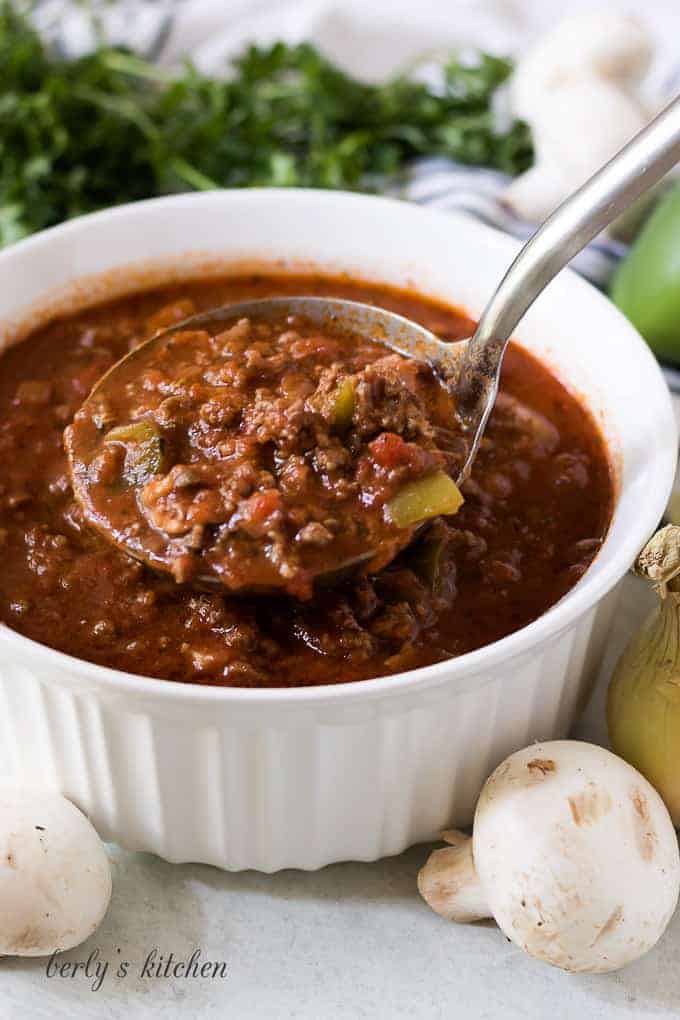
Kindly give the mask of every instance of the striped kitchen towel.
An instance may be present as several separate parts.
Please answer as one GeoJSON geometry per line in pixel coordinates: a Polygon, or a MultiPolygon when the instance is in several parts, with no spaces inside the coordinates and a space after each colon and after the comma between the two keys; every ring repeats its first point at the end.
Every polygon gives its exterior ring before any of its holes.
{"type": "MultiPolygon", "coordinates": [[[[422,205],[447,211],[454,210],[464,212],[521,240],[527,240],[537,227],[519,219],[501,198],[510,180],[510,176],[498,171],[462,165],[440,158],[428,158],[416,161],[410,169],[403,184],[388,188],[389,193],[396,194],[422,205]]],[[[609,280],[617,263],[628,248],[623,242],[601,236],[575,257],[571,264],[579,273],[600,287],[604,287],[609,280]]]]}

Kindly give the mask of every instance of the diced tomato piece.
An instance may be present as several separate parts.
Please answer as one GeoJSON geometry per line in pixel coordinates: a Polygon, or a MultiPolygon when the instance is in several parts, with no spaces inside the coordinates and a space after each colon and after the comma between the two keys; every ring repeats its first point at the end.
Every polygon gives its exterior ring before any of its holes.
{"type": "Polygon", "coordinates": [[[273,488],[256,493],[249,498],[250,520],[255,523],[263,521],[279,509],[281,498],[279,490],[273,488]]]}
{"type": "Polygon", "coordinates": [[[399,435],[389,432],[384,432],[370,443],[370,449],[373,459],[381,466],[389,469],[400,466],[407,465],[416,467],[422,459],[421,450],[414,444],[405,442],[399,435]]]}

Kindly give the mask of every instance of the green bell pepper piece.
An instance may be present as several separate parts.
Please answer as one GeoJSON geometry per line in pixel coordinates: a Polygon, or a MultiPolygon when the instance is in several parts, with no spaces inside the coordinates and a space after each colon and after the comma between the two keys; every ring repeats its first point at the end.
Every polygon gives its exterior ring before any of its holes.
{"type": "Polygon", "coordinates": [[[338,386],[334,394],[333,417],[333,424],[339,428],[348,428],[351,424],[355,407],[355,387],[354,380],[347,376],[338,386]]]}
{"type": "Polygon", "coordinates": [[[406,484],[387,504],[387,511],[390,519],[397,527],[406,528],[433,517],[455,514],[460,508],[464,500],[456,484],[446,472],[440,470],[429,475],[406,484]]]}

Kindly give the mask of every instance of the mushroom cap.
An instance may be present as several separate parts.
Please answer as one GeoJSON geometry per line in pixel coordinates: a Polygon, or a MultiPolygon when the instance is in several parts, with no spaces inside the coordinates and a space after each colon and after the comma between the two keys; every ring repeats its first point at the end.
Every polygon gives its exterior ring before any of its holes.
{"type": "Polygon", "coordinates": [[[110,864],[103,845],[91,823],[72,803],[58,793],[28,788],[0,787],[0,954],[26,956],[46,955],[75,946],[92,934],[104,916],[110,900],[112,885],[110,864]]]}
{"type": "Polygon", "coordinates": [[[622,12],[597,8],[583,10],[565,18],[546,34],[520,59],[511,81],[511,100],[514,110],[522,117],[524,105],[531,106],[542,89],[550,92],[571,78],[577,78],[589,73],[609,81],[622,89],[634,93],[652,64],[655,48],[654,39],[642,20],[622,12]]]}
{"type": "Polygon", "coordinates": [[[534,745],[509,756],[486,781],[476,810],[473,837],[473,860],[491,912],[505,935],[532,956],[570,971],[606,972],[620,968],[648,951],[664,932],[676,906],[680,884],[680,859],[677,840],[668,811],[656,791],[635,769],[609,751],[587,743],[566,740],[534,745]]]}

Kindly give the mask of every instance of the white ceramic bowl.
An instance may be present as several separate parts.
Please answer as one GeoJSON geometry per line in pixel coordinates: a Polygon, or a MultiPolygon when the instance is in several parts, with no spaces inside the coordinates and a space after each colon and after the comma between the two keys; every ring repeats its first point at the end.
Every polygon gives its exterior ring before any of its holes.
{"type": "MultiPolygon", "coordinates": [[[[543,358],[588,404],[606,431],[618,473],[618,500],[610,533],[596,561],[577,586],[536,622],[492,645],[456,659],[389,678],[328,687],[269,690],[225,689],[168,683],[119,673],[65,656],[0,627],[0,706],[5,774],[60,789],[86,812],[105,838],[176,861],[202,861],[230,869],[316,868],[341,859],[373,860],[435,836],[444,825],[469,823],[482,780],[504,755],[530,742],[564,736],[587,692],[602,646],[615,588],[662,514],[675,469],[676,429],[666,385],[645,343],[605,298],[566,270],[539,300],[518,331],[520,342],[543,358]]],[[[132,205],[77,220],[11,247],[0,255],[0,319],[4,344],[28,318],[37,322],[49,309],[129,289],[131,263],[138,283],[202,270],[208,263],[279,262],[283,267],[311,263],[331,272],[346,271],[370,280],[408,285],[478,313],[517,249],[516,242],[471,220],[383,199],[325,192],[255,190],[174,197],[132,205]]]]}

